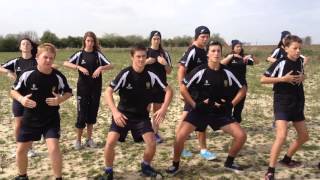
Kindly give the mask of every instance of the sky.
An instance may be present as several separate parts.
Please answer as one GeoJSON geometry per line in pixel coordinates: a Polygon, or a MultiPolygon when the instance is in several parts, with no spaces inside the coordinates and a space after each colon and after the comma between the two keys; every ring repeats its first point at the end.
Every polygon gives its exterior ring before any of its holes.
{"type": "Polygon", "coordinates": [[[14,34],[26,31],[35,31],[40,38],[44,31],[49,30],[54,33],[60,38],[70,36],[82,36],[87,31],[93,31],[100,37],[107,33],[115,33],[119,35],[140,35],[147,38],[152,30],[159,30],[162,34],[162,38],[169,38],[186,35],[193,36],[195,28],[200,25],[205,25],[214,33],[218,33],[229,43],[232,39],[236,39],[253,44],[277,44],[280,38],[281,31],[287,30],[301,37],[311,36],[313,44],[320,44],[320,0],[156,0],[55,0],[51,1],[43,0],[1,0],[0,13],[0,35],[14,34]]]}

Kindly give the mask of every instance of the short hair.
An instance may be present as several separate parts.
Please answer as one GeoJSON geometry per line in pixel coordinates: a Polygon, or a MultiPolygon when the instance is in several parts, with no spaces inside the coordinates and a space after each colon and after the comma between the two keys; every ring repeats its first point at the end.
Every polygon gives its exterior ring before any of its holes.
{"type": "Polygon", "coordinates": [[[133,57],[136,51],[145,51],[146,53],[147,50],[145,46],[141,44],[136,44],[138,45],[135,45],[131,48],[130,53],[131,57],[133,57]]]}
{"type": "Polygon", "coordinates": [[[49,52],[54,54],[54,58],[56,55],[56,48],[53,44],[49,43],[44,43],[40,45],[39,45],[37,49],[37,55],[38,57],[41,53],[45,52],[49,52]]]}
{"type": "Polygon", "coordinates": [[[290,35],[286,37],[284,42],[284,46],[287,47],[288,47],[294,42],[298,42],[296,43],[302,44],[302,39],[299,37],[295,35],[290,35]]]}
{"type": "Polygon", "coordinates": [[[209,47],[212,46],[219,46],[221,50],[221,54],[222,52],[222,44],[218,41],[210,41],[207,45],[206,47],[207,55],[209,51],[209,47]]]}

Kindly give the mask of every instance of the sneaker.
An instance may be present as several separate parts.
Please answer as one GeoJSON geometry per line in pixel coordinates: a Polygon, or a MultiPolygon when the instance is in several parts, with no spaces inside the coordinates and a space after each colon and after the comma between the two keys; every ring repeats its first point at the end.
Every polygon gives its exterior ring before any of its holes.
{"type": "Polygon", "coordinates": [[[29,180],[28,177],[28,176],[23,177],[19,176],[15,177],[15,180],[29,180]]]}
{"type": "Polygon", "coordinates": [[[275,179],[274,174],[275,173],[266,173],[265,176],[265,180],[274,180],[275,179]]]}
{"type": "Polygon", "coordinates": [[[37,155],[36,151],[32,150],[34,149],[29,149],[27,155],[29,157],[36,157],[37,155]]]}
{"type": "Polygon", "coordinates": [[[159,144],[163,142],[163,140],[159,134],[157,133],[155,133],[155,135],[156,143],[159,144]]]}
{"type": "Polygon", "coordinates": [[[182,157],[187,158],[192,157],[192,152],[187,150],[183,149],[182,154],[181,153],[182,157]]]}
{"type": "Polygon", "coordinates": [[[92,148],[96,148],[96,143],[92,140],[94,139],[87,139],[85,143],[85,146],[88,147],[92,148]]]}
{"type": "Polygon", "coordinates": [[[289,168],[293,168],[300,167],[302,164],[302,162],[298,161],[292,160],[288,163],[283,161],[284,160],[280,160],[279,163],[280,164],[284,166],[289,168]]]}
{"type": "Polygon", "coordinates": [[[113,171],[109,172],[111,173],[105,173],[101,176],[97,179],[99,180],[113,180],[113,171]]]}
{"type": "Polygon", "coordinates": [[[203,150],[205,151],[200,151],[200,156],[205,159],[209,161],[216,159],[217,155],[216,157],[216,154],[207,150],[203,150]]]}
{"type": "Polygon", "coordinates": [[[172,165],[173,166],[170,166],[167,170],[166,168],[166,173],[167,173],[173,176],[177,174],[179,171],[180,173],[180,168],[177,167],[172,165]]]}
{"type": "Polygon", "coordinates": [[[243,170],[239,165],[238,165],[234,163],[233,164],[228,166],[225,164],[224,167],[228,170],[229,170],[238,174],[244,171],[243,170]]]}
{"type": "Polygon", "coordinates": [[[142,176],[149,177],[157,177],[157,176],[159,173],[153,168],[149,165],[147,165],[143,163],[141,163],[141,172],[142,176]]]}
{"type": "Polygon", "coordinates": [[[77,150],[80,150],[82,148],[81,143],[81,141],[77,140],[76,140],[74,144],[74,148],[77,150]]]}

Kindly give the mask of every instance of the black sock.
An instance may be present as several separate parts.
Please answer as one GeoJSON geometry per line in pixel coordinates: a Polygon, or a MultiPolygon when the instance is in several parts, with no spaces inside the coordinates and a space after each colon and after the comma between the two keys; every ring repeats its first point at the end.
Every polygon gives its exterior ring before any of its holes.
{"type": "Polygon", "coordinates": [[[273,173],[274,175],[275,171],[275,168],[273,167],[268,167],[267,173],[273,173]]]}
{"type": "Polygon", "coordinates": [[[17,175],[20,177],[27,177],[27,174],[22,174],[24,175],[17,175]]]}
{"type": "Polygon", "coordinates": [[[62,177],[58,177],[58,178],[55,179],[57,180],[62,180],[62,177]]]}
{"type": "Polygon", "coordinates": [[[225,162],[225,166],[231,166],[233,164],[235,157],[229,156],[229,154],[225,162]]]}
{"type": "Polygon", "coordinates": [[[285,155],[282,160],[284,163],[290,163],[291,161],[291,157],[290,157],[286,155],[285,155]]]}
{"type": "Polygon", "coordinates": [[[179,165],[180,161],[174,162],[176,161],[173,161],[173,165],[175,168],[179,168],[179,165]]]}

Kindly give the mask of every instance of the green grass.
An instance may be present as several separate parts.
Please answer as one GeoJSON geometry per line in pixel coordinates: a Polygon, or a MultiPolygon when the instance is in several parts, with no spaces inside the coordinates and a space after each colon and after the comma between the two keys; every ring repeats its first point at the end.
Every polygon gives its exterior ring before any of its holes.
{"type": "MultiPolygon", "coordinates": [[[[248,169],[245,174],[237,176],[223,169],[223,163],[227,155],[226,151],[230,145],[230,137],[219,132],[208,131],[208,138],[207,142],[209,149],[215,151],[218,155],[218,160],[211,162],[207,162],[199,158],[197,141],[194,137],[186,143],[186,147],[194,153],[193,159],[182,159],[183,172],[173,179],[261,179],[267,166],[270,148],[274,137],[274,131],[271,127],[273,117],[272,102],[272,91],[271,86],[260,85],[260,77],[269,65],[265,60],[274,47],[269,46],[261,47],[245,47],[246,52],[256,55],[261,63],[252,67],[248,67],[247,76],[249,87],[245,108],[243,112],[243,122],[241,126],[248,132],[248,140],[236,161],[248,169]]],[[[75,179],[99,176],[104,165],[103,150],[106,134],[109,128],[111,115],[102,98],[98,116],[98,121],[95,126],[94,137],[98,144],[98,149],[84,149],[76,152],[73,148],[73,142],[75,138],[74,124],[76,119],[76,102],[74,96],[60,107],[61,117],[62,135],[60,140],[64,163],[63,175],[67,179],[75,179]]],[[[308,46],[302,52],[311,59],[306,68],[307,78],[304,84],[306,97],[306,104],[305,113],[311,139],[297,153],[297,158],[306,162],[306,166],[302,171],[282,169],[278,171],[279,177],[287,179],[293,178],[300,179],[310,177],[320,177],[319,171],[315,171],[315,164],[320,160],[319,149],[320,139],[319,135],[320,129],[320,107],[319,103],[320,97],[320,73],[319,69],[320,61],[320,46],[308,46]]],[[[173,48],[168,50],[173,60],[174,70],[168,77],[168,83],[173,87],[175,94],[165,121],[161,126],[160,131],[165,138],[165,142],[157,147],[157,153],[152,164],[162,172],[170,165],[172,156],[172,147],[174,139],[174,130],[180,115],[183,104],[180,99],[176,77],[178,61],[186,48],[173,48]]],[[[16,169],[15,160],[10,157],[11,150],[15,147],[12,124],[11,103],[8,94],[12,82],[5,76],[0,76],[0,153],[4,154],[6,166],[0,174],[0,179],[9,179],[16,175],[16,169]]],[[[144,148],[144,144],[135,144],[129,134],[126,143],[118,143],[116,150],[116,158],[114,166],[116,177],[123,179],[139,178],[138,171],[144,148]]],[[[107,87],[119,70],[130,65],[129,49],[104,49],[103,51],[114,65],[114,69],[103,74],[103,89],[107,87]]],[[[48,179],[52,174],[45,144],[36,142],[34,148],[44,154],[40,157],[29,160],[28,174],[33,178],[40,179],[48,179]]],[[[78,75],[76,71],[64,68],[61,63],[76,51],[75,49],[64,49],[58,51],[55,63],[67,78],[75,93],[76,84],[78,75]]],[[[19,53],[0,52],[0,64],[19,55],[19,53]]],[[[284,146],[280,156],[283,156],[287,147],[296,134],[291,126],[288,135],[287,142],[284,146]]],[[[230,49],[224,49],[225,55],[230,49]]],[[[166,176],[167,180],[171,178],[166,176]]]]}

